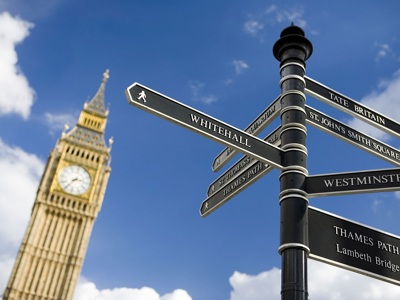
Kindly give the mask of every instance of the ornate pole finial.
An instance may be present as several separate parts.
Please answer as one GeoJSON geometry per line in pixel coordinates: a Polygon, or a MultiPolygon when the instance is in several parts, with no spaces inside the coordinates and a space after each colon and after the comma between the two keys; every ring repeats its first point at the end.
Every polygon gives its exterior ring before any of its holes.
{"type": "Polygon", "coordinates": [[[302,49],[304,52],[304,60],[307,60],[311,55],[313,51],[313,47],[311,43],[305,36],[304,30],[297,26],[292,23],[292,24],[281,31],[280,38],[274,45],[273,48],[273,53],[275,57],[278,61],[282,62],[283,58],[282,57],[282,53],[284,53],[287,48],[292,48],[294,44],[296,47],[302,49]]]}
{"type": "Polygon", "coordinates": [[[107,70],[103,73],[103,78],[102,82],[105,82],[103,83],[107,82],[108,78],[109,80],[109,69],[105,69],[107,70]]]}

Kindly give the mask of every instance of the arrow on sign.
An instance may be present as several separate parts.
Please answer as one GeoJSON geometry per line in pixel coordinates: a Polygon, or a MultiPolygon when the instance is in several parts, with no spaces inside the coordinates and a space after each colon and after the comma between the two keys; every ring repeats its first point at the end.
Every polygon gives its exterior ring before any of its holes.
{"type": "Polygon", "coordinates": [[[358,131],[308,106],[306,106],[307,122],[314,126],[342,139],[385,160],[394,164],[400,167],[400,152],[399,150],[384,143],[358,131]]]}
{"type": "Polygon", "coordinates": [[[305,77],[306,84],[305,93],[315,98],[338,108],[343,111],[352,115],[384,131],[397,137],[400,137],[400,124],[397,122],[375,111],[348,97],[341,94],[306,76],[305,77]]]}
{"type": "MultiPolygon", "coordinates": [[[[280,114],[281,106],[280,100],[280,96],[279,96],[245,129],[245,132],[249,133],[252,135],[256,135],[260,132],[269,124],[280,114]]],[[[214,160],[212,166],[212,170],[215,172],[221,169],[237,152],[235,149],[225,148],[214,160]]]]}
{"type": "Polygon", "coordinates": [[[400,169],[396,168],[397,169],[389,169],[357,172],[341,173],[322,175],[310,176],[306,178],[306,191],[310,197],[326,196],[361,193],[396,191],[400,191],[400,169]]]}
{"type": "Polygon", "coordinates": [[[135,83],[126,89],[126,95],[128,103],[141,109],[191,130],[202,135],[246,154],[256,159],[279,169],[282,169],[281,162],[283,151],[277,147],[232,126],[181,103],[146,87],[138,83],[135,83]]]}

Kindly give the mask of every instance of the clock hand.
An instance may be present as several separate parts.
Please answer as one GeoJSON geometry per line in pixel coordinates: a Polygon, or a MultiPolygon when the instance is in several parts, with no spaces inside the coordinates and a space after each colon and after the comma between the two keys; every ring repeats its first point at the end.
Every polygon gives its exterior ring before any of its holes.
{"type": "Polygon", "coordinates": [[[77,178],[73,178],[71,181],[71,182],[68,183],[65,188],[69,187],[72,183],[73,185],[73,182],[78,181],[76,180],[82,181],[80,178],[76,177],[77,178]]]}

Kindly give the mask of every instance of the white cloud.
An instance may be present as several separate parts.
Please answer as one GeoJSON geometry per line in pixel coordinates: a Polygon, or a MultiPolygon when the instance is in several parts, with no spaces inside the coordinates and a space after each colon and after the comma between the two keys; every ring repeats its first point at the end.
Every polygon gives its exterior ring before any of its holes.
{"type": "Polygon", "coordinates": [[[304,13],[302,9],[298,9],[294,8],[292,9],[286,10],[276,11],[275,18],[276,22],[281,23],[285,23],[292,22],[297,26],[304,28],[307,24],[306,20],[303,19],[303,15],[304,13]]]}
{"type": "Polygon", "coordinates": [[[214,95],[210,94],[211,95],[206,95],[202,96],[199,98],[200,102],[201,102],[208,105],[213,103],[217,101],[218,101],[218,97],[214,95]]]}
{"type": "Polygon", "coordinates": [[[269,14],[277,10],[277,6],[273,4],[269,6],[265,11],[266,14],[269,14]]]}
{"type": "Polygon", "coordinates": [[[37,156],[25,152],[21,149],[17,147],[11,147],[7,145],[0,139],[0,170],[7,176],[2,176],[0,183],[0,241],[0,253],[4,253],[5,250],[14,249],[19,246],[19,243],[25,230],[33,203],[38,184],[44,168],[44,164],[37,156]]]}
{"type": "Polygon", "coordinates": [[[329,300],[350,299],[366,300],[381,299],[389,300],[400,299],[400,289],[396,285],[387,283],[380,280],[371,278],[367,276],[359,274],[326,264],[310,260],[309,263],[309,293],[311,299],[329,300]]]}
{"type": "Polygon", "coordinates": [[[249,68],[248,64],[242,60],[233,60],[232,64],[234,65],[235,71],[237,75],[241,74],[244,70],[249,68]]]}
{"type": "Polygon", "coordinates": [[[190,296],[185,290],[179,289],[174,290],[174,291],[163,296],[160,296],[154,289],[149,287],[135,288],[119,288],[98,290],[93,282],[86,281],[85,279],[81,279],[77,286],[74,297],[74,300],[193,300],[190,296]]]}
{"type": "Polygon", "coordinates": [[[190,81],[189,84],[189,86],[192,92],[193,96],[197,97],[199,95],[200,91],[204,86],[204,83],[203,83],[196,81],[190,81]]]}
{"type": "MultiPolygon", "coordinates": [[[[30,154],[19,148],[7,145],[0,139],[0,169],[3,175],[0,185],[0,292],[4,291],[7,282],[15,259],[16,254],[26,228],[29,218],[38,184],[44,168],[44,164],[37,156],[30,154]]],[[[19,69],[18,62],[18,57],[15,49],[16,45],[20,43],[29,35],[29,30],[34,26],[18,17],[14,18],[7,12],[2,12],[0,18],[0,115],[13,114],[21,115],[24,119],[28,118],[34,99],[34,91],[29,86],[28,81],[19,69]]]]}
{"type": "Polygon", "coordinates": [[[374,46],[377,52],[376,51],[375,61],[378,62],[384,59],[389,59],[397,63],[399,60],[398,53],[395,52],[397,48],[392,46],[391,43],[396,43],[396,39],[394,39],[389,42],[384,43],[378,42],[374,42],[374,46]]]}
{"type": "Polygon", "coordinates": [[[55,10],[59,8],[60,6],[66,0],[28,0],[30,1],[22,0],[0,0],[0,11],[7,11],[13,14],[15,13],[22,16],[28,16],[32,20],[40,18],[44,18],[52,14],[55,10]]]}
{"type": "Polygon", "coordinates": [[[264,40],[264,32],[267,25],[282,24],[282,23],[288,26],[292,21],[295,25],[303,28],[307,26],[307,23],[303,16],[304,16],[304,11],[302,7],[296,7],[285,9],[281,9],[275,5],[271,5],[261,13],[250,16],[248,20],[244,24],[244,31],[252,36],[258,38],[262,43],[264,40]]]}
{"type": "Polygon", "coordinates": [[[0,14],[0,91],[0,115],[11,114],[17,114],[21,116],[26,120],[29,116],[31,107],[34,101],[35,95],[34,90],[30,87],[27,79],[18,66],[18,58],[16,50],[16,45],[20,43],[29,35],[29,31],[34,25],[17,17],[13,18],[7,11],[0,14]]]}
{"type": "Polygon", "coordinates": [[[44,168],[44,163],[39,158],[32,154],[27,153],[20,148],[7,145],[0,139],[0,169],[2,174],[6,174],[0,182],[0,275],[0,291],[4,291],[7,282],[9,277],[16,254],[26,228],[29,218],[38,184],[44,168]]]}
{"type": "Polygon", "coordinates": [[[304,13],[304,11],[302,7],[295,7],[287,9],[279,9],[275,6],[271,6],[270,8],[266,10],[266,14],[271,23],[287,23],[292,22],[297,26],[299,26],[303,28],[307,25],[307,23],[303,17],[304,13]]]}
{"type": "Polygon", "coordinates": [[[67,125],[70,127],[75,124],[76,124],[77,120],[76,116],[72,114],[59,114],[45,113],[44,118],[44,119],[46,123],[51,129],[52,133],[55,131],[59,131],[63,130],[65,125],[67,125]]]}
{"type": "Polygon", "coordinates": [[[223,82],[225,83],[223,84],[227,86],[232,84],[233,82],[233,80],[231,79],[227,79],[223,82]]]}
{"type": "Polygon", "coordinates": [[[377,56],[376,59],[379,60],[381,58],[385,57],[392,51],[390,46],[387,44],[376,43],[375,46],[376,47],[378,48],[377,56]]]}
{"type": "Polygon", "coordinates": [[[160,300],[192,300],[192,297],[184,290],[180,289],[176,289],[171,293],[169,293],[161,297],[160,300]]]}
{"type": "Polygon", "coordinates": [[[233,289],[230,296],[230,300],[252,300],[275,299],[280,299],[280,275],[281,273],[279,269],[274,268],[269,271],[262,272],[257,275],[252,275],[244,274],[239,272],[235,272],[229,279],[229,281],[233,289]]]}
{"type": "Polygon", "coordinates": [[[4,292],[13,266],[16,254],[11,255],[9,254],[0,254],[0,271],[1,269],[0,276],[0,293],[4,292]]]}
{"type": "MultiPolygon", "coordinates": [[[[311,260],[309,260],[309,266],[308,270],[309,278],[309,298],[323,300],[342,300],[346,299],[369,300],[381,299],[390,300],[400,299],[400,290],[398,286],[339,268],[311,260]]],[[[280,274],[280,270],[274,268],[256,275],[249,275],[237,272],[234,273],[229,280],[233,290],[231,294],[230,300],[259,300],[263,299],[276,300],[281,299],[280,294],[280,274]]]]}
{"type": "Polygon", "coordinates": [[[382,204],[382,200],[378,199],[374,199],[372,205],[372,211],[375,213],[377,213],[379,210],[382,204]]]}
{"type": "Polygon", "coordinates": [[[218,101],[218,97],[212,94],[208,93],[203,93],[203,90],[205,86],[205,84],[201,82],[197,81],[190,81],[189,84],[193,97],[194,101],[203,103],[208,105],[218,101]]]}
{"type": "Polygon", "coordinates": [[[257,36],[258,33],[264,29],[264,23],[263,25],[260,21],[254,20],[249,20],[245,22],[244,27],[244,31],[249,34],[253,36],[257,36]]]}
{"type": "MultiPolygon", "coordinates": [[[[370,108],[384,115],[397,121],[397,123],[400,119],[400,97],[399,99],[400,91],[400,72],[398,72],[390,80],[382,81],[379,85],[378,89],[360,100],[361,103],[370,108]]],[[[388,140],[390,135],[369,125],[364,122],[357,119],[353,119],[349,122],[349,126],[376,138],[383,140],[388,140]]]]}

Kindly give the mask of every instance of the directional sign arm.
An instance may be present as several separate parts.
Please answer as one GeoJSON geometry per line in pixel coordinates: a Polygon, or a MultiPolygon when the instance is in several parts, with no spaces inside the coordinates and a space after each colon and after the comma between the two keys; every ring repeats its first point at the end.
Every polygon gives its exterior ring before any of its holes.
{"type": "MultiPolygon", "coordinates": [[[[232,181],[236,178],[242,175],[247,169],[251,168],[259,162],[253,158],[248,156],[244,156],[236,163],[227,170],[220,176],[210,184],[207,192],[207,196],[210,196],[232,181]]],[[[267,136],[264,140],[276,146],[280,146],[280,130],[281,132],[280,126],[275,129],[272,133],[267,136]]]]}
{"type": "Polygon", "coordinates": [[[400,168],[394,168],[396,169],[391,169],[368,171],[330,174],[322,175],[310,176],[306,178],[306,191],[310,197],[326,196],[361,193],[396,191],[400,190],[400,168]]]}
{"type": "Polygon", "coordinates": [[[368,123],[384,131],[397,137],[400,137],[400,123],[397,122],[386,116],[381,114],[346,96],[337,92],[310,78],[305,75],[306,85],[305,93],[328,104],[338,108],[343,111],[368,123]]]}
{"type": "MultiPolygon", "coordinates": [[[[280,100],[280,96],[278,96],[254,121],[250,123],[244,131],[253,135],[257,135],[260,132],[278,116],[280,112],[281,106],[280,100]]],[[[215,172],[221,169],[237,152],[235,149],[225,148],[214,160],[212,166],[212,170],[215,172]]]]}
{"type": "Polygon", "coordinates": [[[239,176],[225,185],[224,187],[220,189],[202,202],[200,209],[200,214],[203,218],[207,216],[240,192],[252,183],[253,183],[262,177],[262,175],[274,169],[269,165],[259,161],[255,161],[257,162],[239,176]]]}
{"type": "Polygon", "coordinates": [[[400,261],[399,257],[400,241],[400,237],[330,213],[309,206],[308,210],[310,258],[365,275],[388,282],[400,285],[400,261]]]}
{"type": "Polygon", "coordinates": [[[400,166],[400,151],[397,149],[369,136],[350,127],[343,123],[320,112],[306,105],[307,123],[308,123],[322,130],[356,146],[373,154],[397,166],[400,166]]]}
{"type": "Polygon", "coordinates": [[[259,160],[269,164],[274,167],[281,169],[282,150],[277,147],[232,126],[170,98],[152,90],[138,83],[134,83],[126,91],[128,103],[141,109],[191,130],[196,132],[213,140],[235,149],[259,160]]]}
{"type": "MultiPolygon", "coordinates": [[[[208,198],[202,202],[200,210],[200,216],[205,217],[227,202],[233,197],[258,180],[264,175],[272,170],[271,166],[247,156],[245,156],[210,185],[207,194],[208,198]]],[[[264,139],[269,141],[275,145],[279,146],[281,142],[279,137],[281,128],[279,127],[264,139]]]]}

